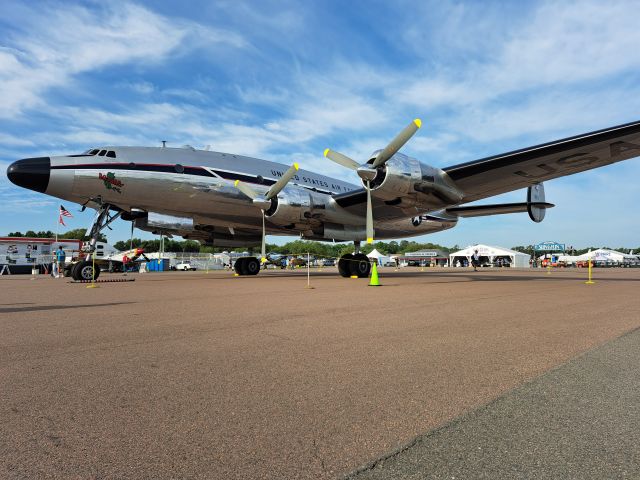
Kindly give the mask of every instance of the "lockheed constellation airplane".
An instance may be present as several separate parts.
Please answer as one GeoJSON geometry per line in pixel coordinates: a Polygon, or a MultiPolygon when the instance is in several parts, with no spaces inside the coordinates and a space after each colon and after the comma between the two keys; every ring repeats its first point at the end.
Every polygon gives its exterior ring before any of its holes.
{"type": "MultiPolygon", "coordinates": [[[[342,256],[337,264],[341,276],[368,276],[371,266],[366,256],[359,251],[361,240],[400,238],[436,232],[454,227],[460,218],[522,212],[527,212],[532,221],[541,223],[552,204],[545,202],[544,181],[603,166],[640,155],[640,121],[444,168],[431,167],[398,151],[420,129],[421,121],[416,118],[384,148],[374,152],[363,164],[328,148],[324,153],[326,158],[357,172],[363,184],[359,186],[301,169],[296,162],[291,166],[239,155],[195,149],[191,147],[104,147],[91,149],[82,154],[21,159],[11,164],[7,171],[8,178],[17,185],[96,209],[96,215],[89,231],[88,252],[94,248],[99,233],[118,217],[132,222],[135,227],[155,233],[171,234],[217,246],[262,246],[261,259],[265,261],[265,235],[297,235],[310,240],[355,242],[355,253],[342,256]],[[526,187],[526,197],[523,202],[471,206],[467,203],[526,187]]],[[[251,256],[238,259],[234,268],[239,275],[256,275],[260,269],[260,259],[251,256]]],[[[75,279],[90,279],[95,273],[89,261],[79,263],[72,273],[75,279]]]]}

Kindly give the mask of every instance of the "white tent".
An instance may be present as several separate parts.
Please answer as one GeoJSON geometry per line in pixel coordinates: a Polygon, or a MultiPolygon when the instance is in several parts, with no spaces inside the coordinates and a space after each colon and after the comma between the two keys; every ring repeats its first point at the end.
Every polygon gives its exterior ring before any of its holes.
{"type": "Polygon", "coordinates": [[[638,255],[625,254],[617,251],[606,249],[598,249],[579,256],[575,257],[576,261],[586,261],[590,259],[593,261],[603,261],[624,263],[627,262],[638,262],[638,255]]]}
{"type": "Polygon", "coordinates": [[[391,258],[381,253],[376,249],[375,249],[370,252],[367,256],[370,259],[375,259],[379,266],[383,266],[386,263],[391,261],[391,258]]]}
{"type": "Polygon", "coordinates": [[[465,263],[470,265],[473,254],[477,250],[480,257],[481,263],[493,266],[500,263],[506,266],[521,268],[530,268],[530,255],[505,248],[478,244],[479,245],[470,246],[464,249],[449,255],[449,264],[452,266],[461,265],[465,263]]]}

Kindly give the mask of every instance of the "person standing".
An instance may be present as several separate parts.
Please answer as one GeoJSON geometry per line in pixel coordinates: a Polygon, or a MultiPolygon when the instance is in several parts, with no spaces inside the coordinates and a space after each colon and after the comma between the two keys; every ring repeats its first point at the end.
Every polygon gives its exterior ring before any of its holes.
{"type": "Polygon", "coordinates": [[[58,266],[56,257],[55,253],[54,253],[51,265],[51,270],[50,274],[52,277],[53,278],[57,278],[58,274],[58,266]]]}
{"type": "Polygon", "coordinates": [[[479,265],[479,257],[478,250],[476,249],[473,254],[472,257],[472,264],[475,272],[476,270],[477,272],[477,268],[479,265]]]}
{"type": "Polygon", "coordinates": [[[66,255],[61,245],[60,247],[59,245],[58,249],[55,254],[56,260],[57,261],[58,273],[57,278],[61,278],[64,277],[64,269],[65,265],[66,255]]]}

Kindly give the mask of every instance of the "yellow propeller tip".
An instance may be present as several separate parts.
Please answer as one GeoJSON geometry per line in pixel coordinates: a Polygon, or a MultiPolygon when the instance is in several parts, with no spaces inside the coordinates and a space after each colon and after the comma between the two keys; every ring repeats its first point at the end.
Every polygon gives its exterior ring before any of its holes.
{"type": "Polygon", "coordinates": [[[329,148],[328,148],[324,150],[324,156],[327,157],[328,153],[330,150],[329,148]]]}
{"type": "Polygon", "coordinates": [[[296,161],[293,165],[296,171],[299,170],[299,165],[296,161]]]}
{"type": "Polygon", "coordinates": [[[421,123],[422,125],[421,119],[417,118],[418,119],[414,119],[414,121],[413,121],[415,125],[419,128],[421,128],[421,123]]]}
{"type": "Polygon", "coordinates": [[[239,180],[235,180],[234,185],[236,187],[238,186],[239,182],[239,180]]]}
{"type": "Polygon", "coordinates": [[[368,244],[372,244],[373,242],[373,238],[367,238],[367,242],[368,244]]]}

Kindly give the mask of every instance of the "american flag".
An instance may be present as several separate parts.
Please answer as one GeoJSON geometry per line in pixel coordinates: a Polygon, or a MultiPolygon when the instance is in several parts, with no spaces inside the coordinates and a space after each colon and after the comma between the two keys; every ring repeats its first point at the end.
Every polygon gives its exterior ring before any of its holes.
{"type": "Polygon", "coordinates": [[[59,216],[59,223],[63,225],[63,226],[67,226],[66,225],[63,220],[63,216],[66,217],[71,217],[72,219],[73,215],[67,210],[66,210],[64,206],[60,205],[59,216]]]}

